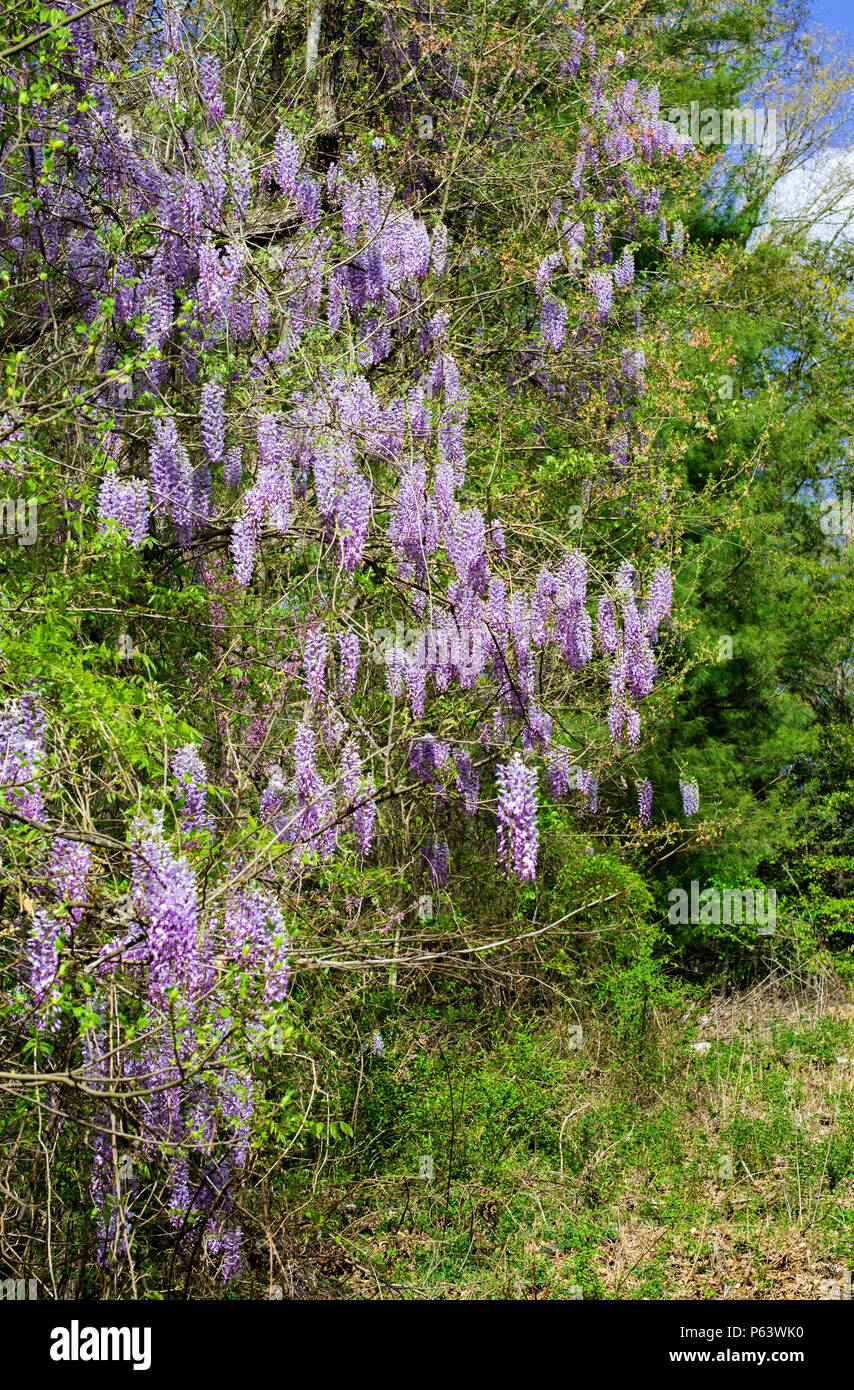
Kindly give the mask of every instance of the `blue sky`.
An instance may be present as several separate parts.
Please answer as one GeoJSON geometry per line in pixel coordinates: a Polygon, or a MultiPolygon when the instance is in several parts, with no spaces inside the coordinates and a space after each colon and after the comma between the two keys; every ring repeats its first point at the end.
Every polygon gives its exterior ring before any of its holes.
{"type": "Polygon", "coordinates": [[[833,31],[845,28],[851,35],[854,30],[854,0],[813,0],[812,7],[812,19],[833,31]]]}

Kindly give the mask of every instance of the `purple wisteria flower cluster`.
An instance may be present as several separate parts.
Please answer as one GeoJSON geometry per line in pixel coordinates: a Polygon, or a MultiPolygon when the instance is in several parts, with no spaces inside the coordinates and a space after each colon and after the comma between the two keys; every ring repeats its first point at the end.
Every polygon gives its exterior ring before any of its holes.
{"type": "Polygon", "coordinates": [[[120,479],[112,469],[102,479],[98,497],[98,513],[99,529],[107,534],[114,529],[119,535],[125,537],[134,550],[139,550],[148,533],[149,523],[149,491],[147,480],[132,478],[120,479]]]}
{"type": "Polygon", "coordinates": [[[498,825],[499,857],[506,872],[522,879],[533,880],[536,875],[537,858],[539,839],[537,823],[537,774],[534,768],[527,767],[518,752],[508,765],[496,769],[496,780],[499,792],[497,817],[498,825]]]}
{"type": "Polygon", "coordinates": [[[683,808],[683,811],[686,817],[690,817],[698,813],[699,807],[699,788],[695,779],[690,781],[680,781],[679,785],[683,808]]]}
{"type": "Polygon", "coordinates": [[[207,790],[207,772],[197,751],[191,743],[174,752],[170,768],[176,785],[176,799],[180,805],[182,833],[186,838],[194,838],[200,831],[213,831],[213,820],[206,810],[207,790]]]}

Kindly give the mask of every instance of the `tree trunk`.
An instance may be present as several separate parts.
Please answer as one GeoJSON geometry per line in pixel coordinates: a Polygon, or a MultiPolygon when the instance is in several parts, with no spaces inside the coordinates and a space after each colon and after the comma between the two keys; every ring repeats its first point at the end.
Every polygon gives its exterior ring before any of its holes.
{"type": "Polygon", "coordinates": [[[318,161],[327,167],[337,158],[339,147],[339,120],[335,97],[341,62],[341,47],[344,31],[345,0],[320,0],[312,9],[306,45],[306,73],[311,78],[317,68],[316,116],[317,120],[316,151],[318,161]]]}

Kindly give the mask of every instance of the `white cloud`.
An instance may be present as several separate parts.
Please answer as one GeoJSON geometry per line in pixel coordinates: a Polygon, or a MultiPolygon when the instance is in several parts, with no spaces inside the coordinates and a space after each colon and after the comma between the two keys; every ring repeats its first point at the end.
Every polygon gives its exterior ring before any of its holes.
{"type": "Polygon", "coordinates": [[[752,247],[767,234],[773,225],[800,225],[809,237],[827,240],[837,237],[854,237],[854,151],[829,148],[783,176],[774,187],[763,214],[763,222],[752,235],[748,246],[752,247]]]}

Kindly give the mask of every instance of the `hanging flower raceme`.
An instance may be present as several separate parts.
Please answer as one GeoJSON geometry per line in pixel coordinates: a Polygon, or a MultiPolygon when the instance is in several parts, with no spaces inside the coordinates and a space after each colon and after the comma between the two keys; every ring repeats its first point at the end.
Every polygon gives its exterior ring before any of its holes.
{"type": "Polygon", "coordinates": [[[680,780],[679,785],[683,808],[683,812],[687,818],[695,815],[699,809],[699,788],[696,780],[686,781],[680,780]]]}
{"type": "Polygon", "coordinates": [[[624,728],[627,702],[626,695],[626,682],[628,674],[628,664],[623,644],[619,641],[610,670],[610,705],[608,718],[610,738],[613,745],[619,742],[624,728]]]}
{"type": "Polygon", "coordinates": [[[245,1166],[249,1144],[251,1120],[254,1108],[254,1096],[251,1078],[247,1075],[232,1069],[224,1075],[218,1094],[221,1113],[226,1124],[229,1161],[233,1169],[240,1170],[245,1166]]]}
{"type": "Polygon", "coordinates": [[[327,654],[327,635],[322,629],[314,629],[309,631],[305,638],[303,655],[309,700],[312,706],[317,706],[325,699],[326,693],[325,677],[327,654]]]}
{"type": "Polygon", "coordinates": [[[499,792],[497,816],[498,821],[499,857],[507,875],[513,874],[519,878],[533,880],[536,874],[538,843],[537,810],[537,774],[535,768],[528,768],[518,752],[508,765],[496,767],[496,780],[499,792]]]}
{"type": "Polygon", "coordinates": [[[427,672],[422,653],[417,652],[405,658],[404,677],[406,687],[410,700],[413,719],[418,720],[423,718],[425,705],[427,672]]]}
{"type": "Polygon", "coordinates": [[[62,992],[59,977],[60,949],[63,937],[63,923],[58,913],[39,907],[31,920],[27,949],[29,960],[29,984],[35,1012],[35,1025],[38,1031],[51,1031],[58,1027],[60,1019],[58,1007],[62,992]]]}
{"type": "Polygon", "coordinates": [[[340,656],[339,688],[343,699],[348,702],[352,700],[355,688],[358,671],[359,655],[359,641],[356,632],[351,629],[345,629],[338,633],[338,641],[340,656]]]}
{"type": "Polygon", "coordinates": [[[436,227],[433,234],[431,258],[433,271],[437,276],[441,276],[444,272],[446,264],[448,244],[448,228],[440,222],[436,227]]]}
{"type": "Polygon", "coordinates": [[[68,904],[68,913],[75,925],[79,924],[87,899],[87,883],[92,867],[92,852],[87,844],[60,837],[53,841],[49,864],[49,878],[55,897],[60,901],[68,904]]]}
{"type": "Polygon", "coordinates": [[[372,776],[364,775],[359,793],[359,801],[353,814],[353,825],[355,842],[360,854],[365,857],[370,853],[374,837],[377,813],[376,798],[376,786],[372,776]]]}
{"type": "Polygon", "coordinates": [[[44,817],[44,804],[38,778],[46,752],[46,718],[37,697],[33,692],[25,692],[20,698],[7,701],[0,712],[0,788],[6,800],[19,814],[40,822],[44,817]]]}
{"type": "Polygon", "coordinates": [[[310,799],[318,790],[320,779],[315,764],[316,739],[314,732],[308,723],[304,719],[297,727],[294,739],[294,762],[298,797],[304,802],[310,799]]]}
{"type": "Polygon", "coordinates": [[[229,898],[224,917],[224,944],[227,958],[240,968],[257,976],[264,982],[260,1005],[265,1009],[281,1003],[286,996],[289,980],[287,957],[289,946],[282,910],[269,890],[249,885],[240,889],[229,898]]]}
{"type": "Polygon", "coordinates": [[[477,814],[479,793],[479,773],[473,765],[471,755],[465,750],[456,750],[453,755],[453,759],[457,775],[457,790],[462,798],[465,811],[468,816],[472,817],[477,814]]]}
{"type": "Polygon", "coordinates": [[[603,597],[599,601],[598,610],[597,639],[601,652],[612,654],[616,653],[618,639],[613,602],[603,597]]]}
{"type": "Polygon", "coordinates": [[[146,953],[149,969],[149,990],[154,1002],[163,1006],[171,989],[176,988],[188,999],[192,999],[202,987],[205,973],[199,947],[198,891],[195,877],[185,858],[175,856],[164,836],[162,811],[149,820],[136,820],[131,831],[132,895],[134,904],[146,931],[146,953]]]}
{"type": "Polygon", "coordinates": [[[650,636],[654,636],[662,620],[671,615],[673,582],[671,572],[665,567],[660,567],[655,570],[650,587],[646,616],[647,630],[650,636]]]}
{"type": "Polygon", "coordinates": [[[224,450],[224,390],[220,383],[215,381],[204,384],[201,395],[200,429],[203,446],[210,462],[216,464],[222,459],[224,450]]]}
{"type": "Polygon", "coordinates": [[[234,526],[231,543],[237,581],[242,585],[248,584],[253,574],[258,537],[264,524],[272,525],[279,534],[285,534],[290,526],[293,501],[293,485],[291,467],[294,445],[280,418],[272,413],[262,417],[258,425],[258,469],[256,479],[244,498],[244,507],[234,526]]]}
{"type": "Polygon", "coordinates": [[[538,269],[536,277],[536,290],[538,297],[542,297],[549,283],[554,272],[562,263],[562,255],[558,252],[554,252],[545,257],[538,269]]]}
{"type": "Polygon", "coordinates": [[[634,277],[634,261],[631,252],[625,248],[619,261],[615,264],[613,275],[614,285],[621,290],[625,290],[632,284],[634,277]]]}
{"type": "Polygon", "coordinates": [[[645,778],[637,784],[639,809],[638,816],[639,824],[643,827],[648,827],[650,823],[653,792],[651,781],[645,778]]]}
{"type": "Polygon", "coordinates": [[[322,862],[332,857],[336,847],[339,827],[335,804],[334,787],[326,784],[317,769],[315,759],[317,744],[316,734],[306,718],[296,728],[293,754],[296,777],[296,807],[288,818],[276,814],[278,806],[271,816],[279,838],[289,841],[293,847],[293,864],[297,870],[312,861],[315,855],[322,862]]]}
{"type": "Polygon", "coordinates": [[[566,796],[570,788],[570,773],[572,765],[570,751],[566,746],[558,745],[553,747],[549,756],[548,767],[548,787],[549,795],[552,800],[559,800],[566,796]]]}
{"type": "Polygon", "coordinates": [[[134,550],[138,550],[148,534],[149,516],[149,490],[146,480],[132,478],[120,480],[114,470],[110,470],[102,480],[98,497],[98,530],[103,533],[116,532],[128,540],[134,550]]]}
{"type": "Polygon", "coordinates": [[[347,822],[352,828],[357,849],[361,855],[368,856],[372,846],[377,812],[376,801],[376,785],[372,776],[364,771],[362,761],[355,740],[350,738],[342,751],[341,782],[344,801],[348,809],[347,822]]]}
{"type": "Polygon", "coordinates": [[[450,746],[446,742],[438,740],[429,734],[412,742],[409,755],[409,769],[424,782],[428,783],[432,782],[435,771],[446,764],[450,755],[450,746]]]}
{"type": "Polygon", "coordinates": [[[178,436],[176,424],[171,417],[154,421],[154,440],[149,453],[149,482],[152,500],[152,514],[157,517],[170,517],[181,549],[189,548],[194,528],[193,472],[187,452],[178,436]]]}
{"type": "Polygon", "coordinates": [[[225,112],[225,108],[220,95],[220,67],[218,59],[209,55],[204,55],[200,60],[199,64],[203,101],[205,105],[210,123],[215,124],[223,119],[225,112]]]}
{"type": "Polygon", "coordinates": [[[280,127],[275,139],[274,150],[274,161],[277,179],[281,192],[287,197],[292,197],[296,194],[297,182],[297,171],[299,164],[299,148],[293,136],[280,127]]]}
{"type": "Polygon", "coordinates": [[[582,814],[596,814],[598,806],[598,780],[593,773],[588,770],[580,770],[577,775],[576,782],[577,788],[581,794],[581,808],[582,814]]]}
{"type": "Polygon", "coordinates": [[[540,329],[543,342],[555,352],[559,352],[563,348],[566,337],[567,313],[567,307],[565,303],[551,295],[547,295],[543,302],[540,320],[540,329]]]}
{"type": "Polygon", "coordinates": [[[181,829],[185,839],[192,840],[202,831],[213,832],[213,823],[206,809],[207,787],[207,771],[194,746],[188,744],[174,752],[171,763],[171,772],[176,785],[176,796],[181,810],[181,829]]]}
{"type": "Polygon", "coordinates": [[[446,842],[437,839],[421,848],[420,853],[427,870],[431,886],[439,888],[447,887],[449,872],[449,848],[446,842]]]}
{"type": "Polygon", "coordinates": [[[230,489],[236,489],[240,486],[242,474],[242,446],[238,445],[228,450],[223,459],[223,485],[230,489]]]}
{"type": "Polygon", "coordinates": [[[389,694],[393,700],[399,699],[402,693],[404,679],[408,666],[406,655],[402,648],[395,644],[387,649],[384,655],[386,670],[386,683],[389,694]]]}
{"type": "Polygon", "coordinates": [[[588,276],[588,285],[594,297],[598,322],[605,323],[609,316],[612,304],[613,292],[613,281],[611,276],[608,272],[598,271],[591,271],[588,276]]]}

